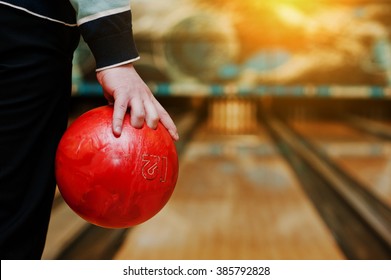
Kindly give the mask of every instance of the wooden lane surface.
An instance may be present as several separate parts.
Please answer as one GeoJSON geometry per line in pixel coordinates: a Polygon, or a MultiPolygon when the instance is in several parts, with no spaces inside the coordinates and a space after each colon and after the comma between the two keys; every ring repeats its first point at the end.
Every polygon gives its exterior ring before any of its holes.
{"type": "Polygon", "coordinates": [[[204,128],[198,131],[180,159],[180,173],[176,189],[170,201],[160,213],[149,221],[130,230],[122,246],[115,256],[114,259],[340,259],[344,257],[326,226],[317,213],[314,206],[305,195],[289,166],[279,155],[262,129],[259,135],[235,136],[223,136],[215,135],[204,128]]]}
{"type": "Polygon", "coordinates": [[[309,121],[304,122],[292,122],[293,128],[298,132],[321,149],[340,167],[346,172],[355,178],[379,199],[391,207],[391,143],[390,141],[371,136],[344,124],[333,121],[309,121]]]}

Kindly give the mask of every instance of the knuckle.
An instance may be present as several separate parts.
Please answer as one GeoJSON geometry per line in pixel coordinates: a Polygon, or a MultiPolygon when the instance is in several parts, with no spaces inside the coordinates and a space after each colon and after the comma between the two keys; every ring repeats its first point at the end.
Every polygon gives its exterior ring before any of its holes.
{"type": "Polygon", "coordinates": [[[120,103],[119,105],[119,109],[122,111],[126,111],[127,109],[127,104],[125,103],[120,103]]]}

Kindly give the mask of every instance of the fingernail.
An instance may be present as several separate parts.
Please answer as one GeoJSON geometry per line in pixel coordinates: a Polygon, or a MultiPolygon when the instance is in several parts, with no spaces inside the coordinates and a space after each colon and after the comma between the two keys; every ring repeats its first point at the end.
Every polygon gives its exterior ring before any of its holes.
{"type": "Polygon", "coordinates": [[[154,130],[158,129],[157,128],[157,123],[151,123],[147,124],[148,126],[149,127],[154,130]]]}
{"type": "Polygon", "coordinates": [[[178,133],[175,133],[171,132],[171,134],[175,141],[178,141],[179,140],[179,136],[178,133]]]}
{"type": "Polygon", "coordinates": [[[114,132],[118,135],[122,134],[121,133],[121,127],[120,126],[116,126],[114,129],[114,132]]]}

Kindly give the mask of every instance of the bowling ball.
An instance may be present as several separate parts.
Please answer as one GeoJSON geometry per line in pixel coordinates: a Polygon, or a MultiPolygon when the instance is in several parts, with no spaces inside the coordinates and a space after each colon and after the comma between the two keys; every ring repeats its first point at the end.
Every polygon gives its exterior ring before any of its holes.
{"type": "Polygon", "coordinates": [[[113,106],[104,106],[90,110],[79,117],[71,124],[62,137],[57,150],[55,162],[55,172],[58,188],[68,206],[81,217],[93,224],[108,228],[124,228],[136,225],[144,222],[156,215],[166,204],[174,191],[178,174],[178,159],[174,142],[165,127],[160,122],[155,130],[145,125],[137,130],[129,124],[129,113],[125,117],[123,131],[120,137],[116,137],[112,131],[112,122],[113,106]]]}

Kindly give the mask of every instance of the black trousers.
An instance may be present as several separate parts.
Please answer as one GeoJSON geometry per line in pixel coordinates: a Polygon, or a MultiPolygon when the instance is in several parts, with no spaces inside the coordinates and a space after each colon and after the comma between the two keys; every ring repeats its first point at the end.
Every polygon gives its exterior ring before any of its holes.
{"type": "Polygon", "coordinates": [[[72,57],[79,39],[78,29],[36,17],[24,12],[0,4],[0,255],[1,259],[40,259],[44,248],[55,188],[54,161],[57,144],[66,128],[71,90],[72,57]]]}

